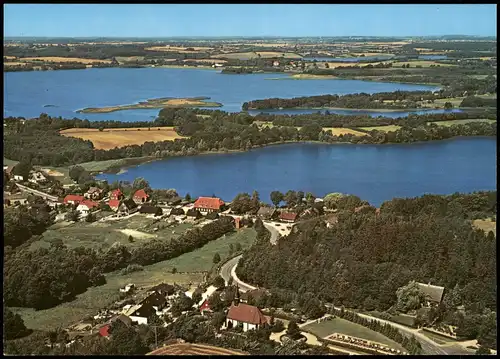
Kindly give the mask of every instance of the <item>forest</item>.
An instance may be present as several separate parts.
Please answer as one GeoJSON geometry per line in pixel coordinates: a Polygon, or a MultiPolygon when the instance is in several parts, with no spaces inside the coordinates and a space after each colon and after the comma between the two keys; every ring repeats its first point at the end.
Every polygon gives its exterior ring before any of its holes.
{"type": "MultiPolygon", "coordinates": [[[[315,294],[321,300],[351,308],[385,311],[396,305],[396,290],[413,280],[446,287],[445,298],[431,319],[459,326],[458,332],[469,339],[474,339],[478,334],[477,321],[491,311],[496,311],[496,239],[492,232],[486,233],[471,226],[470,220],[496,215],[496,192],[477,192],[470,194],[455,194],[448,196],[426,195],[417,198],[395,199],[383,203],[378,216],[373,206],[357,213],[347,209],[338,210],[338,224],[329,229],[320,221],[307,221],[275,246],[266,241],[259,241],[244,254],[237,268],[238,277],[246,282],[266,288],[279,288],[291,290],[299,294],[309,292],[315,294]],[[459,305],[465,305],[465,316],[456,309],[459,305]]],[[[486,338],[490,333],[482,333],[486,338]]],[[[335,207],[335,202],[329,206],[335,207]]]]}
{"type": "MultiPolygon", "coordinates": [[[[33,165],[67,166],[85,162],[148,156],[161,157],[193,155],[209,151],[247,150],[269,144],[290,141],[319,141],[331,143],[341,142],[378,144],[383,143],[406,143],[421,141],[446,139],[456,136],[496,136],[496,123],[482,123],[474,122],[446,127],[433,124],[426,125],[426,121],[438,121],[470,118],[468,114],[459,113],[430,115],[416,115],[400,120],[384,118],[371,118],[367,116],[348,116],[331,114],[287,115],[260,115],[254,116],[244,113],[228,113],[220,110],[176,109],[171,108],[161,110],[157,119],[152,122],[125,122],[107,121],[91,122],[87,120],[66,120],[42,114],[39,118],[21,123],[22,118],[4,118],[4,156],[8,159],[27,162],[33,165]],[[84,128],[145,127],[154,131],[154,126],[173,126],[178,133],[189,138],[158,142],[146,142],[142,145],[130,145],[108,150],[95,150],[91,142],[60,135],[59,130],[78,127],[84,128]],[[397,124],[403,127],[395,132],[370,131],[366,136],[342,135],[337,136],[321,128],[333,126],[346,127],[387,125],[397,124]],[[256,121],[270,121],[282,127],[266,127],[261,129],[257,126],[256,121]],[[203,118],[198,115],[207,115],[211,118],[203,118]],[[290,126],[302,126],[300,129],[290,126]]],[[[481,118],[496,118],[496,112],[483,112],[481,118]]]]}

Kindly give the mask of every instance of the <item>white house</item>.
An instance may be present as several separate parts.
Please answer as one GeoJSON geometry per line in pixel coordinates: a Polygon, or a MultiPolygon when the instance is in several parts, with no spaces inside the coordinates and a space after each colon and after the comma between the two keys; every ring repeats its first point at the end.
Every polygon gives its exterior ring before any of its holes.
{"type": "Polygon", "coordinates": [[[21,175],[14,175],[13,177],[15,181],[24,181],[24,177],[21,175]]]}
{"type": "Polygon", "coordinates": [[[249,330],[257,329],[263,325],[268,322],[267,317],[257,307],[243,303],[239,303],[237,304],[232,304],[228,312],[225,323],[226,327],[233,327],[238,326],[242,327],[243,331],[245,332],[249,330]]]}
{"type": "Polygon", "coordinates": [[[80,202],[77,208],[75,209],[83,216],[87,216],[89,213],[91,209],[98,207],[98,203],[89,200],[85,200],[81,202],[80,202]]]}
{"type": "MultiPolygon", "coordinates": [[[[128,315],[132,321],[138,324],[143,324],[147,325],[148,323],[148,319],[151,315],[156,314],[157,314],[157,310],[150,305],[143,305],[141,304],[136,307],[131,308],[129,311],[130,315],[128,315]]],[[[128,314],[123,313],[126,315],[128,314]]]]}
{"type": "Polygon", "coordinates": [[[133,284],[127,284],[124,288],[120,288],[120,292],[125,293],[127,293],[134,289],[135,289],[135,285],[133,284]]]}
{"type": "Polygon", "coordinates": [[[28,180],[29,182],[34,183],[42,183],[47,181],[47,178],[40,172],[37,171],[32,173],[30,178],[28,180]]]}

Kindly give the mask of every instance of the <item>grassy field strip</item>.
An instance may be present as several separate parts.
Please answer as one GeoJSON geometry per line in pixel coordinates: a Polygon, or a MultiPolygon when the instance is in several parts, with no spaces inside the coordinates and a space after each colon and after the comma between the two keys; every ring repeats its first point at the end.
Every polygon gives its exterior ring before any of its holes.
{"type": "Polygon", "coordinates": [[[406,352],[406,351],[401,345],[379,333],[358,324],[350,322],[344,319],[338,317],[333,320],[310,324],[303,328],[310,331],[314,334],[321,338],[325,338],[334,333],[338,333],[363,339],[387,345],[395,349],[406,352]]]}
{"type": "Polygon", "coordinates": [[[465,119],[463,120],[455,120],[445,121],[441,121],[431,122],[433,123],[440,126],[451,126],[456,125],[469,123],[476,122],[481,122],[496,123],[496,120],[484,119],[465,119]]]}
{"type": "Polygon", "coordinates": [[[91,141],[96,149],[101,149],[108,150],[117,147],[123,147],[129,145],[141,145],[146,142],[173,141],[173,140],[185,137],[179,135],[175,132],[174,128],[169,126],[170,127],[153,127],[149,130],[148,128],[124,128],[104,129],[102,132],[97,129],[72,129],[64,130],[60,132],[63,136],[75,137],[91,141]]]}
{"type": "Polygon", "coordinates": [[[340,135],[350,134],[358,136],[365,136],[368,134],[358,131],[347,128],[340,128],[328,127],[324,127],[323,130],[326,131],[332,131],[333,135],[339,136],[340,135]]]}
{"type": "Polygon", "coordinates": [[[360,129],[368,131],[377,130],[377,131],[392,132],[400,129],[402,127],[395,125],[389,125],[385,126],[381,126],[365,127],[360,127],[360,129]]]}

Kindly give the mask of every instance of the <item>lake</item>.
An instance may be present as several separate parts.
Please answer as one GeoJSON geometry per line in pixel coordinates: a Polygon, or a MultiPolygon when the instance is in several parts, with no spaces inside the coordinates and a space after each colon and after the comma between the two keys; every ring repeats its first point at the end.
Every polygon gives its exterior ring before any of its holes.
{"type": "MultiPolygon", "coordinates": [[[[212,100],[223,104],[222,110],[233,112],[240,112],[243,102],[274,97],[287,98],[327,94],[373,93],[380,92],[427,90],[435,91],[439,87],[413,84],[388,83],[354,80],[301,80],[279,81],[268,80],[271,74],[232,75],[222,75],[220,71],[203,69],[151,68],[107,68],[99,69],[17,72],[4,72],[4,117],[11,116],[36,117],[43,113],[54,116],[85,118],[89,120],[145,121],[154,119],[158,113],[158,109],[120,111],[106,114],[83,114],[74,112],[87,107],[126,105],[153,98],[168,97],[185,97],[208,96],[212,100]]],[[[288,78],[287,74],[272,74],[273,78],[288,78]]]]}
{"type": "Polygon", "coordinates": [[[132,182],[136,177],[144,177],[153,188],[175,188],[183,197],[187,192],[192,196],[218,196],[227,201],[232,200],[240,192],[258,191],[262,201],[269,202],[269,193],[274,190],[285,192],[290,189],[311,192],[319,197],[331,192],[337,192],[354,194],[376,206],[395,197],[410,197],[422,195],[426,193],[443,194],[481,190],[496,190],[496,138],[478,137],[411,144],[380,145],[318,144],[305,143],[276,145],[241,153],[219,154],[172,158],[131,167],[123,174],[104,174],[97,177],[111,181],[119,180],[132,182]]]}
{"type": "Polygon", "coordinates": [[[458,113],[463,111],[459,109],[423,109],[411,111],[400,110],[396,111],[375,111],[352,109],[285,109],[281,110],[251,110],[247,112],[253,116],[260,114],[285,114],[292,115],[305,114],[318,113],[316,112],[324,113],[328,111],[333,114],[346,115],[367,115],[373,117],[379,117],[379,116],[391,118],[397,118],[406,117],[412,114],[430,114],[453,113],[458,113]]]}

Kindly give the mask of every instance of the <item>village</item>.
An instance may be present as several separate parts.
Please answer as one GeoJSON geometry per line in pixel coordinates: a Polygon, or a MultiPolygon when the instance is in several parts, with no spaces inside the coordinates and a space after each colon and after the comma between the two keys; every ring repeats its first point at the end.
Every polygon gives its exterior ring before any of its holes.
{"type": "MultiPolygon", "coordinates": [[[[131,282],[120,289],[120,300],[107,308],[102,308],[98,313],[64,329],[68,334],[67,347],[87,336],[97,335],[106,338],[111,337],[110,328],[114,322],[119,321],[128,327],[145,325],[155,327],[168,327],[183,315],[212,316],[216,313],[224,313],[224,320],[220,323],[222,331],[236,329],[243,332],[268,326],[276,327],[276,321],[280,322],[277,331],[272,333],[270,339],[280,343],[290,336],[289,323],[296,323],[300,329],[295,337],[308,344],[327,346],[330,350],[345,354],[377,354],[400,355],[406,353],[403,348],[338,332],[323,334],[315,327],[335,318],[335,308],[331,307],[319,318],[311,318],[298,312],[296,308],[267,308],[261,298],[269,295],[269,291],[262,288],[240,288],[238,278],[232,273],[229,278],[207,276],[203,283],[196,287],[164,282],[148,287],[137,285],[131,282]]],[[[84,192],[77,190],[62,197],[49,194],[56,180],[43,171],[32,170],[27,178],[12,174],[12,167],[4,166],[4,178],[11,184],[4,187],[4,207],[29,206],[33,208],[46,206],[55,217],[55,222],[70,224],[83,218],[82,225],[98,222],[123,222],[128,229],[127,221],[138,216],[155,219],[156,224],[149,231],[155,233],[160,226],[157,221],[170,223],[188,223],[195,226],[202,226],[222,216],[231,216],[234,220],[234,228],[238,230],[258,218],[262,220],[266,227],[274,232],[275,240],[290,233],[297,222],[303,221],[320,211],[328,228],[339,222],[336,213],[323,205],[323,198],[314,198],[305,209],[299,213],[288,208],[280,208],[262,205],[254,214],[235,214],[230,204],[217,197],[182,198],[176,194],[160,200],[153,200],[150,189],[139,189],[131,191],[127,197],[119,187],[106,192],[107,184],[97,181],[84,192]]],[[[444,288],[422,283],[414,283],[428,298],[423,308],[435,308],[442,300],[444,288]]],[[[455,339],[453,328],[426,328],[426,330],[455,339]]],[[[404,320],[415,321],[416,313],[407,313],[404,320]]],[[[355,212],[363,211],[367,206],[363,205],[355,208],[355,212]]],[[[217,264],[220,271],[225,261],[217,264]]],[[[135,235],[140,231],[127,230],[135,235]]],[[[161,347],[160,343],[155,343],[155,348],[161,347]]],[[[72,190],[79,187],[75,182],[72,190]]],[[[157,348],[156,353],[161,354],[161,350],[157,348]]],[[[170,345],[181,345],[177,342],[170,345]]]]}

